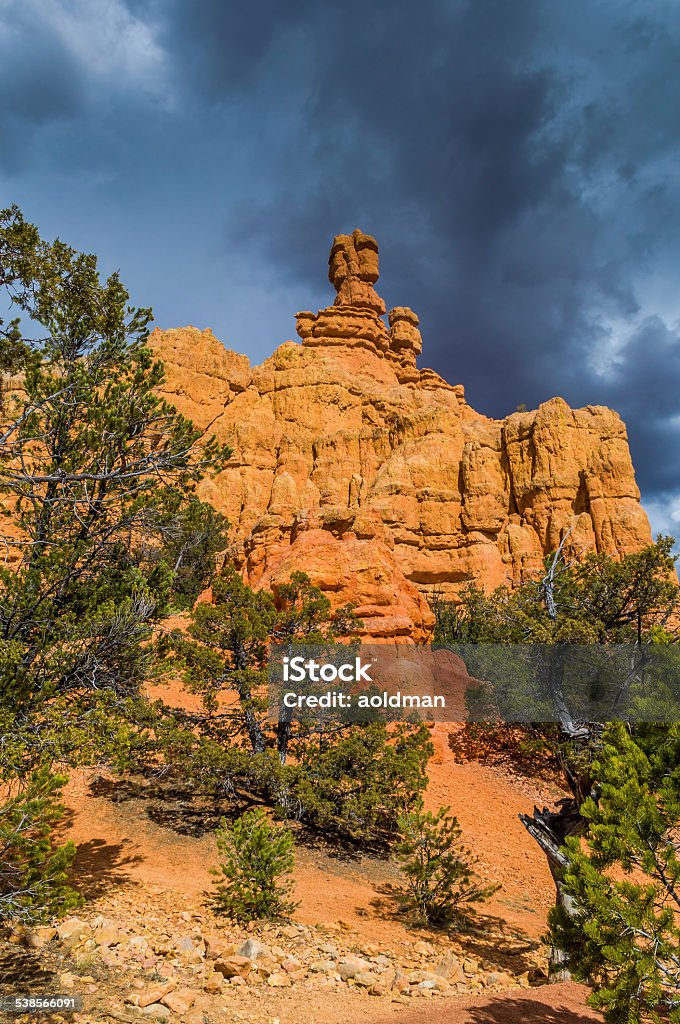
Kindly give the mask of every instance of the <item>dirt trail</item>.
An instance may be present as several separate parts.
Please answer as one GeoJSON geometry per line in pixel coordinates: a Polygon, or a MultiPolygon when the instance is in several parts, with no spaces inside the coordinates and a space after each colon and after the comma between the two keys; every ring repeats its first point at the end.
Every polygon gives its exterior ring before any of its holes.
{"type": "Polygon", "coordinates": [[[534,804],[549,803],[564,795],[556,786],[542,783],[513,773],[506,767],[485,765],[475,761],[460,761],[451,748],[450,739],[457,729],[437,724],[432,731],[435,753],[428,766],[429,785],[426,794],[426,805],[432,809],[448,804],[460,822],[465,842],[479,858],[478,869],[484,880],[501,883],[502,889],[485,906],[486,912],[496,915],[512,926],[520,928],[534,939],[544,934],[547,911],[554,901],[554,887],[546,860],[519,820],[518,813],[530,811],[534,804]]]}

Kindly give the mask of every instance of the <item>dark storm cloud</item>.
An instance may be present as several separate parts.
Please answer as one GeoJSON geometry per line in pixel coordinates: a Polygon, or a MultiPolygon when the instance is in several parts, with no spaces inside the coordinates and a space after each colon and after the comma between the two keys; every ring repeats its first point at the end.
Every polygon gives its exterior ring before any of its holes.
{"type": "Polygon", "coordinates": [[[651,481],[651,492],[670,493],[678,489],[680,444],[680,332],[670,329],[657,317],[649,317],[633,332],[615,361],[613,370],[602,390],[602,401],[618,409],[629,425],[638,477],[642,484],[651,481]]]}
{"type": "MultiPolygon", "coordinates": [[[[670,161],[677,155],[680,94],[678,34],[661,7],[652,12],[639,5],[573,5],[556,18],[545,3],[488,2],[452,5],[378,4],[366,17],[357,3],[324,11],[323,24],[307,25],[306,44],[317,47],[305,97],[307,142],[293,139],[295,156],[282,155],[272,193],[236,211],[230,227],[284,272],[314,283],[330,231],[359,224],[377,234],[383,245],[384,290],[390,300],[411,302],[423,314],[427,360],[451,379],[466,381],[473,401],[495,414],[511,410],[519,400],[533,405],[558,391],[574,402],[612,401],[628,418],[641,481],[647,489],[671,489],[679,483],[674,467],[680,440],[672,422],[680,379],[676,338],[667,329],[665,374],[657,363],[662,349],[639,342],[651,328],[635,331],[637,274],[654,271],[656,249],[676,251],[680,213],[670,161]],[[611,321],[631,323],[631,339],[620,362],[606,374],[593,369],[593,350],[606,345],[611,321]],[[635,388],[656,376],[669,401],[651,417],[635,388]],[[297,173],[301,148],[310,161],[308,175],[297,173]]],[[[216,36],[205,47],[220,47],[216,36]]]]}
{"type": "MultiPolygon", "coordinates": [[[[360,226],[381,242],[382,291],[389,305],[410,304],[421,314],[425,346],[422,363],[467,386],[469,400],[495,416],[561,394],[572,404],[610,403],[626,417],[640,484],[656,508],[680,494],[678,290],[674,278],[679,252],[680,18],[672,0],[609,0],[556,4],[543,0],[397,0],[335,4],[260,0],[243,5],[215,0],[60,0],[0,6],[22,12],[12,45],[0,34],[0,48],[12,57],[0,124],[37,166],[35,124],[50,161],[88,196],[87,243],[116,262],[164,324],[192,321],[214,328],[228,343],[260,359],[289,334],[293,311],[328,302],[325,262],[332,234],[360,226]],[[47,10],[73,15],[95,7],[100,15],[89,20],[96,40],[103,12],[117,60],[107,78],[85,65],[47,10]],[[126,62],[114,43],[124,29],[127,49],[139,46],[139,57],[126,62]],[[34,45],[23,28],[32,18],[38,30],[34,45]],[[35,52],[42,74],[26,76],[35,52]]],[[[58,230],[66,238],[77,202],[72,198],[62,209],[58,230]]],[[[41,177],[35,165],[25,195],[38,195],[41,177]]]]}
{"type": "Polygon", "coordinates": [[[16,16],[2,23],[2,8],[0,5],[0,98],[0,167],[12,170],[19,169],[30,160],[30,148],[38,127],[71,117],[81,108],[85,83],[81,74],[60,40],[20,9],[15,10],[16,16]]]}
{"type": "Polygon", "coordinates": [[[158,0],[131,6],[133,10],[154,18],[159,28],[159,41],[181,57],[181,66],[178,70],[185,86],[203,99],[221,99],[233,88],[252,84],[257,77],[265,60],[274,59],[279,67],[286,65],[285,54],[273,52],[277,39],[284,40],[291,27],[304,21],[320,7],[312,0],[296,0],[295,4],[283,3],[279,0],[253,0],[245,4],[212,2],[191,3],[186,0],[158,0]]]}

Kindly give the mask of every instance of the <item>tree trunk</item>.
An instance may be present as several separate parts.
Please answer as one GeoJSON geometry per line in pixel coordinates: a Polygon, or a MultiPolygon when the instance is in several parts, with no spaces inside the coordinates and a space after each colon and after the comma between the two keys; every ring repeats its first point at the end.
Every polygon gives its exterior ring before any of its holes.
{"type": "MultiPolygon", "coordinates": [[[[546,855],[556,889],[556,903],[571,919],[575,916],[576,908],[573,900],[565,893],[563,885],[564,874],[570,863],[562,847],[567,836],[582,834],[586,826],[576,799],[572,798],[560,801],[560,810],[551,812],[547,807],[540,810],[535,806],[532,816],[522,814],[518,815],[524,826],[546,855]]],[[[549,967],[549,981],[554,982],[569,980],[571,976],[568,967],[568,958],[562,949],[552,946],[549,967]]]]}
{"type": "Polygon", "coordinates": [[[292,732],[293,709],[282,706],[279,711],[279,718],[277,724],[277,752],[281,764],[285,766],[289,743],[292,732]]]}
{"type": "MultiPolygon", "coordinates": [[[[237,690],[241,707],[244,717],[245,728],[254,754],[258,754],[266,752],[266,743],[263,731],[255,713],[255,708],[251,688],[243,675],[237,682],[237,690]]],[[[248,659],[245,651],[240,645],[236,645],[234,651],[234,664],[236,669],[245,674],[248,667],[248,659]]]]}
{"type": "MultiPolygon", "coordinates": [[[[293,709],[280,705],[277,726],[277,753],[281,764],[285,765],[287,757],[288,749],[292,733],[293,709]]],[[[286,645],[286,653],[289,659],[293,654],[293,644],[289,641],[286,645]]]]}

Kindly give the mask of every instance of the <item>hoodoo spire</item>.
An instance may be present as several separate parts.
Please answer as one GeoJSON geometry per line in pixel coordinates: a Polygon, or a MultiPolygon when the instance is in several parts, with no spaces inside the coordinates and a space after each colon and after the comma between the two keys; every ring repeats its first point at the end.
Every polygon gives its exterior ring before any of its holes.
{"type": "Polygon", "coordinates": [[[305,346],[335,345],[368,347],[381,354],[394,363],[400,382],[419,379],[415,361],[422,348],[417,315],[407,307],[396,307],[388,312],[389,330],[384,322],[385,304],[374,288],[379,276],[379,249],[376,239],[357,229],[351,234],[335,235],[330,252],[328,276],[337,293],[333,306],[321,310],[316,314],[306,311],[297,314],[297,331],[305,346]]]}
{"type": "Polygon", "coordinates": [[[337,294],[334,305],[370,309],[382,316],[387,310],[384,302],[372,287],[379,279],[379,251],[377,241],[371,236],[363,233],[357,229],[350,235],[338,235],[334,238],[329,258],[329,279],[336,289],[337,294]]]}

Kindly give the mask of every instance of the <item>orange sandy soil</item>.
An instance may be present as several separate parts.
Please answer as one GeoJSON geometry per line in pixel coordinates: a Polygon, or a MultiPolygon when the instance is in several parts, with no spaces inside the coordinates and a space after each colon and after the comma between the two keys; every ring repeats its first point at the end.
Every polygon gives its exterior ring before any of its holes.
{"type": "MultiPolygon", "coordinates": [[[[435,752],[430,764],[426,803],[433,808],[448,804],[460,821],[465,841],[480,857],[479,872],[485,880],[499,882],[503,888],[484,906],[479,916],[508,937],[508,950],[536,952],[546,924],[546,913],[553,900],[553,886],[545,860],[518,820],[519,811],[530,811],[534,804],[552,803],[562,795],[556,781],[529,778],[504,761],[482,764],[461,754],[457,727],[438,725],[433,728],[435,752]]],[[[197,907],[211,884],[210,866],[217,860],[214,839],[199,809],[185,799],[167,802],[143,779],[130,786],[77,772],[67,787],[68,834],[78,845],[79,878],[85,878],[84,893],[95,896],[121,888],[158,886],[176,896],[178,906],[197,907]]],[[[374,1022],[485,1024],[521,1021],[567,1024],[599,1019],[585,1005],[586,990],[580,986],[561,984],[485,996],[430,1000],[411,1007],[396,1003],[385,1006],[358,992],[311,995],[293,990],[271,994],[277,1001],[271,1011],[282,1024],[304,1024],[308,1021],[349,1024],[362,1020],[374,1022]]],[[[390,862],[366,855],[340,857],[320,844],[298,843],[295,886],[300,905],[295,918],[308,925],[340,922],[364,941],[407,945],[429,935],[410,929],[397,912],[390,891],[398,877],[390,862]]]]}
{"type": "Polygon", "coordinates": [[[585,1006],[586,989],[580,985],[563,983],[555,985],[546,985],[519,995],[513,993],[491,997],[462,998],[457,1000],[443,1000],[425,1007],[410,1009],[400,1007],[387,1017],[380,1016],[373,1019],[372,1024],[452,1024],[585,1024],[592,1021],[601,1021],[601,1017],[585,1006]]]}

